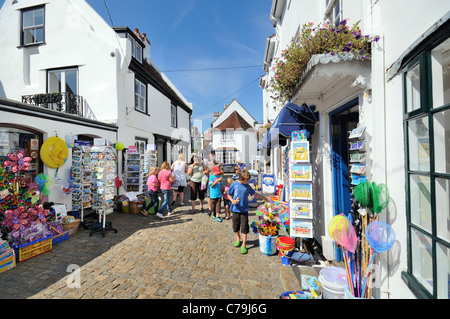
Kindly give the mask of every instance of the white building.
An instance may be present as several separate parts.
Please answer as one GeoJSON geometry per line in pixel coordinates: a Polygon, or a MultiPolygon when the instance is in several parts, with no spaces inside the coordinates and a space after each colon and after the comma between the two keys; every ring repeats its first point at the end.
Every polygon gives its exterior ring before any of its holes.
{"type": "MultiPolygon", "coordinates": [[[[312,22],[316,25],[322,22],[338,23],[347,18],[349,26],[359,21],[363,35],[380,35],[380,40],[372,45],[372,57],[370,61],[345,60],[327,55],[313,56],[291,96],[291,103],[314,105],[321,116],[311,137],[313,171],[314,211],[314,236],[321,244],[328,260],[336,258],[328,227],[332,216],[350,211],[350,184],[348,168],[349,131],[358,126],[365,127],[367,177],[369,181],[387,185],[390,195],[389,206],[379,215],[379,219],[391,225],[396,235],[396,242],[389,252],[376,255],[375,263],[381,267],[379,285],[374,290],[374,298],[448,298],[448,276],[450,269],[450,232],[448,227],[450,216],[450,82],[449,73],[450,53],[450,2],[442,0],[435,0],[432,4],[421,1],[405,1],[333,0],[311,1],[274,0],[270,14],[276,33],[267,39],[266,55],[264,59],[266,74],[260,81],[263,92],[265,122],[272,119],[270,110],[278,107],[265,88],[273,74],[274,62],[305,23],[312,22]]],[[[279,159],[283,146],[271,145],[272,169],[282,181],[279,159]]]]}
{"type": "Polygon", "coordinates": [[[231,103],[225,106],[222,113],[216,112],[213,119],[211,133],[211,142],[212,150],[216,151],[216,156],[218,160],[225,164],[235,164],[238,159],[249,167],[252,159],[256,154],[256,150],[257,144],[256,139],[255,126],[257,122],[235,98],[231,103]]]}
{"type": "MultiPolygon", "coordinates": [[[[27,102],[60,111],[61,123],[50,124],[39,117],[24,121],[13,113],[6,114],[6,108],[2,108],[2,126],[25,126],[42,134],[41,144],[47,138],[56,134],[63,138],[67,133],[85,138],[103,137],[113,143],[120,142],[126,147],[136,145],[141,153],[147,145],[157,145],[159,166],[164,160],[171,162],[182,152],[188,158],[190,154],[190,123],[193,107],[150,59],[150,41],[135,28],[133,32],[127,27],[110,27],[85,0],[61,1],[24,0],[20,1],[6,1],[0,11],[0,29],[3,35],[0,39],[0,96],[9,100],[27,102]],[[62,120],[68,113],[74,115],[80,123],[90,120],[115,128],[113,134],[67,126],[62,120]],[[59,97],[59,102],[55,103],[54,97],[59,97]]],[[[70,155],[67,164],[58,171],[66,177],[71,164],[70,155]]],[[[49,167],[43,167],[43,172],[50,175],[54,173],[49,167]]],[[[122,172],[122,156],[119,156],[118,172],[122,172]]],[[[35,107],[38,113],[41,107],[35,107]]]]}

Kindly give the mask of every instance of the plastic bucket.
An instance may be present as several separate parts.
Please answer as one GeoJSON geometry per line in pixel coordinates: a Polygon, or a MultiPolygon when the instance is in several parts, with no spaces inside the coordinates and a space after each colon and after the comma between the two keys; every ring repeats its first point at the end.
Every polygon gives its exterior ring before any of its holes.
{"type": "Polygon", "coordinates": [[[292,237],[283,236],[278,238],[277,246],[279,253],[283,265],[290,265],[290,261],[292,256],[294,252],[295,245],[295,241],[292,237]]]}
{"type": "Polygon", "coordinates": [[[129,201],[122,201],[122,212],[127,213],[131,212],[130,211],[129,205],[129,201]]]}
{"type": "MultiPolygon", "coordinates": [[[[367,299],[369,298],[365,298],[353,296],[348,287],[346,287],[345,290],[345,298],[343,299],[367,299]]],[[[374,299],[373,296],[372,299],[374,299]]]]}
{"type": "Polygon", "coordinates": [[[143,205],[139,205],[139,202],[135,201],[131,201],[130,203],[129,201],[130,213],[135,214],[139,214],[141,210],[142,206],[143,205]]]}
{"type": "Polygon", "coordinates": [[[319,274],[319,281],[322,286],[322,293],[323,299],[345,299],[345,289],[348,287],[347,274],[345,269],[340,267],[332,267],[326,267],[321,270],[319,274]]]}
{"type": "Polygon", "coordinates": [[[266,255],[275,255],[277,251],[277,244],[276,246],[278,236],[264,236],[260,234],[259,235],[259,245],[261,253],[265,254],[266,255]]]}
{"type": "MultiPolygon", "coordinates": [[[[149,214],[153,214],[157,213],[155,211],[155,205],[154,205],[146,212],[149,214]]],[[[144,208],[150,204],[151,200],[152,199],[146,199],[145,205],[144,208]]],[[[158,197],[159,202],[158,207],[158,208],[161,207],[162,201],[162,199],[158,197]]]]}

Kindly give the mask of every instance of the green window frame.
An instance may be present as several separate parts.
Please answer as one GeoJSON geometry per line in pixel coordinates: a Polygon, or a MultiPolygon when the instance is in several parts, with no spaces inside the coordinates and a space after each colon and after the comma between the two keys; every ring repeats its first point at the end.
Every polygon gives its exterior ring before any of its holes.
{"type": "Polygon", "coordinates": [[[442,70],[450,60],[450,57],[446,58],[444,67],[444,52],[441,59],[436,63],[436,52],[442,47],[450,47],[450,38],[447,33],[440,32],[421,45],[418,52],[402,69],[404,112],[404,120],[406,183],[407,250],[408,265],[407,271],[402,272],[402,277],[414,294],[420,298],[448,299],[450,295],[449,291],[450,265],[450,107],[449,89],[445,89],[449,84],[449,79],[442,70]],[[435,94],[441,90],[442,95],[435,94]]]}

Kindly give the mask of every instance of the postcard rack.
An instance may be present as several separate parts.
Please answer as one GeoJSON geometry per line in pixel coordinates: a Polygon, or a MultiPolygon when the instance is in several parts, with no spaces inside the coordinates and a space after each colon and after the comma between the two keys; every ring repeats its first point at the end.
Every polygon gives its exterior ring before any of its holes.
{"type": "Polygon", "coordinates": [[[91,155],[93,170],[92,182],[93,198],[93,203],[92,208],[98,213],[98,222],[93,223],[91,226],[90,237],[93,233],[101,232],[104,237],[107,230],[111,230],[117,233],[117,229],[113,228],[111,222],[106,222],[106,216],[112,213],[114,208],[114,194],[116,171],[115,172],[116,154],[116,150],[110,146],[93,146],[91,149],[91,155]]]}
{"type": "Polygon", "coordinates": [[[84,218],[84,211],[92,206],[91,186],[92,172],[91,158],[90,149],[91,149],[90,144],[86,144],[85,141],[76,141],[72,150],[72,167],[71,171],[72,189],[72,211],[76,211],[80,212],[81,225],[87,230],[88,225],[84,218]]]}
{"type": "Polygon", "coordinates": [[[349,134],[349,171],[351,178],[350,182],[350,186],[352,189],[359,184],[367,180],[365,173],[367,168],[366,159],[366,155],[365,151],[366,141],[364,138],[365,128],[363,125],[352,130],[349,134]]]}

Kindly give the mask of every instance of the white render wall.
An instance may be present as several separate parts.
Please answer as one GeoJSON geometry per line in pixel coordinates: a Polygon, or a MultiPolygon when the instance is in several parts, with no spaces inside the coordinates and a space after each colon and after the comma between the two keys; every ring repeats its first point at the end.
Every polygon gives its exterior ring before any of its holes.
{"type": "MultiPolygon", "coordinates": [[[[342,0],[343,18],[350,18],[347,24],[352,25],[359,20],[363,34],[378,35],[382,38],[372,47],[371,74],[371,91],[362,91],[356,94],[359,100],[360,123],[366,126],[366,133],[369,138],[369,157],[370,169],[369,176],[373,182],[387,184],[390,194],[390,202],[388,208],[379,215],[380,219],[389,223],[395,230],[397,241],[388,253],[381,254],[375,260],[380,266],[381,286],[376,293],[378,298],[415,298],[401,278],[401,272],[407,270],[407,245],[404,138],[403,129],[403,87],[400,73],[387,82],[386,72],[396,60],[434,24],[450,11],[450,2],[441,0],[432,1],[432,4],[420,0],[410,1],[372,1],[342,0]]],[[[331,182],[330,138],[328,113],[344,104],[344,100],[332,105],[322,105],[321,109],[326,111],[321,116],[319,127],[315,128],[312,153],[314,174],[318,179],[319,190],[314,200],[320,207],[314,211],[320,213],[314,226],[320,230],[327,226],[333,214],[333,204],[331,182]]],[[[277,25],[277,36],[279,43],[275,51],[275,57],[280,55],[296,32],[299,26],[311,21],[316,24],[323,20],[325,1],[290,1],[290,6],[282,20],[277,25]]],[[[272,102],[265,91],[263,97],[264,108],[272,102]]],[[[266,78],[267,83],[272,75],[272,70],[266,78]]],[[[348,100],[356,96],[348,96],[348,100]]]]}
{"type": "MultiPolygon", "coordinates": [[[[17,124],[24,127],[28,127],[41,132],[43,135],[43,142],[48,138],[56,135],[65,141],[67,135],[87,135],[96,138],[103,138],[112,143],[115,143],[116,139],[116,132],[108,130],[63,122],[31,116],[9,112],[0,111],[0,123],[17,124]]],[[[68,210],[70,211],[72,207],[72,195],[65,195],[60,188],[55,186],[50,189],[51,192],[48,198],[49,202],[61,203],[65,204],[68,210]]],[[[70,147],[69,149],[68,156],[63,166],[59,168],[57,176],[66,181],[68,181],[70,176],[70,171],[72,164],[72,152],[70,147]]],[[[47,167],[44,163],[43,168],[43,174],[54,177],[57,169],[47,167]]]]}

